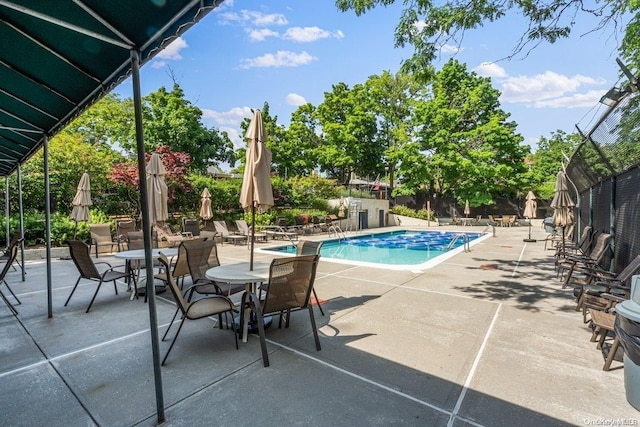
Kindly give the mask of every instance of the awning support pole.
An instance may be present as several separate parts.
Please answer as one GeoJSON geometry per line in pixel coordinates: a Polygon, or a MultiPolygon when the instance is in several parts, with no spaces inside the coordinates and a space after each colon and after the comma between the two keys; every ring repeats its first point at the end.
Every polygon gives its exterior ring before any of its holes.
{"type": "Polygon", "coordinates": [[[45,232],[46,254],[46,264],[47,292],[48,318],[53,318],[52,301],[52,278],[51,255],[51,226],[50,195],[49,155],[48,137],[45,135],[43,143],[43,151],[45,195],[45,232]]]}

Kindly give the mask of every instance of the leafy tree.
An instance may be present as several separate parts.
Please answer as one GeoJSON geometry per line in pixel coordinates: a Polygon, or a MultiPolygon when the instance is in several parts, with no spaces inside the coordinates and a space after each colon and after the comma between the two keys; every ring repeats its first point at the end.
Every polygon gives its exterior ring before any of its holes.
{"type": "Polygon", "coordinates": [[[562,169],[562,163],[571,156],[580,143],[582,139],[579,134],[568,134],[561,130],[557,130],[548,138],[541,136],[538,142],[536,152],[530,156],[530,163],[529,167],[532,175],[532,182],[534,186],[534,192],[538,198],[545,199],[551,199],[553,195],[557,173],[562,169]]]}
{"type": "Polygon", "coordinates": [[[317,152],[322,149],[323,138],[318,133],[320,126],[316,113],[316,109],[312,104],[308,103],[301,106],[292,113],[290,124],[282,141],[276,146],[272,146],[272,151],[277,152],[277,157],[281,159],[280,166],[285,168],[285,174],[280,176],[305,176],[310,174],[316,167],[317,152]]]}
{"type": "MultiPolygon", "coordinates": [[[[513,16],[524,17],[527,23],[510,56],[516,56],[522,52],[526,52],[543,42],[553,43],[562,38],[569,37],[576,22],[584,18],[596,17],[600,21],[593,30],[598,31],[610,25],[615,29],[622,25],[624,13],[635,13],[640,6],[637,1],[627,0],[620,1],[608,0],[587,4],[579,0],[562,1],[554,0],[547,2],[524,0],[505,1],[501,0],[478,0],[470,2],[463,0],[450,0],[443,2],[435,2],[428,0],[418,0],[406,3],[395,33],[395,42],[398,47],[413,45],[415,50],[412,57],[403,64],[409,69],[422,74],[431,72],[431,62],[437,55],[441,46],[448,43],[458,44],[467,30],[479,28],[503,18],[508,19],[513,16]]],[[[353,10],[358,16],[378,6],[387,6],[397,2],[394,0],[336,0],[336,5],[340,11],[353,10]]],[[[635,16],[626,30],[623,52],[627,58],[638,59],[638,33],[639,19],[635,16]]]]}
{"type": "Polygon", "coordinates": [[[374,175],[380,172],[384,147],[376,142],[377,129],[376,124],[376,117],[370,104],[370,100],[363,85],[355,85],[351,90],[344,82],[332,86],[332,92],[325,92],[324,101],[317,107],[317,116],[323,132],[323,143],[322,150],[318,150],[318,162],[321,168],[328,173],[331,178],[337,179],[341,182],[348,182],[352,171],[361,176],[374,175]]]}
{"type": "MultiPolygon", "coordinates": [[[[235,161],[233,154],[233,144],[226,133],[204,127],[201,121],[202,111],[185,98],[184,92],[178,84],[174,82],[173,89],[169,92],[164,86],[143,98],[143,121],[145,144],[145,151],[150,152],[161,146],[166,145],[176,152],[185,152],[191,154],[191,169],[204,172],[209,165],[214,165],[218,162],[231,162],[235,161]]],[[[136,150],[134,138],[130,138],[125,143],[121,144],[123,148],[132,152],[136,150]]]]}
{"type": "Polygon", "coordinates": [[[416,106],[415,123],[422,150],[426,150],[429,174],[435,178],[431,186],[443,195],[454,195],[460,200],[468,199],[473,206],[491,203],[497,197],[512,197],[526,185],[521,176],[525,171],[523,160],[528,148],[520,144],[524,138],[515,133],[515,123],[506,121],[510,115],[499,108],[499,91],[492,87],[490,79],[477,76],[475,72],[468,72],[466,66],[452,59],[436,74],[432,88],[433,99],[416,106]]]}

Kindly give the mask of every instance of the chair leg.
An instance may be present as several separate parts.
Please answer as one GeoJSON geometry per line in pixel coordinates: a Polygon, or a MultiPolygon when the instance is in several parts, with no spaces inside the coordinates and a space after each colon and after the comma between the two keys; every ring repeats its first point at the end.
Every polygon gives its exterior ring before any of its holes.
{"type": "Polygon", "coordinates": [[[618,336],[616,336],[610,348],[605,362],[603,368],[604,371],[609,371],[610,369],[611,364],[614,358],[619,346],[619,341],[618,336]]]}
{"type": "Polygon", "coordinates": [[[166,360],[175,343],[183,325],[186,318],[187,317],[183,317],[175,336],[174,337],[166,354],[162,361],[161,365],[164,366],[166,360]]]}
{"type": "Polygon", "coordinates": [[[313,311],[313,307],[309,304],[308,309],[312,328],[317,351],[321,351],[321,347],[318,334],[314,315],[313,311]]]}
{"type": "Polygon", "coordinates": [[[260,340],[262,354],[264,367],[268,367],[270,365],[268,355],[266,343],[265,333],[264,326],[264,319],[261,313],[259,308],[257,308],[255,303],[252,303],[253,306],[252,311],[255,309],[256,315],[256,321],[257,321],[260,340]]]}
{"type": "Polygon", "coordinates": [[[12,290],[8,283],[4,280],[3,279],[0,283],[0,286],[3,282],[13,297],[17,302],[20,306],[21,302],[12,290]]]}
{"type": "Polygon", "coordinates": [[[314,298],[316,302],[317,306],[318,307],[320,311],[322,316],[326,315],[325,314],[322,308],[319,300],[316,293],[315,288],[312,288],[314,298]]]}
{"type": "Polygon", "coordinates": [[[95,292],[85,313],[87,313],[89,312],[92,305],[93,304],[96,297],[103,282],[102,283],[102,279],[99,283],[95,292]]]}
{"type": "Polygon", "coordinates": [[[177,308],[175,313],[170,322],[168,327],[163,336],[161,340],[164,341],[177,316],[178,312],[180,312],[180,310],[181,309],[177,308]]]}
{"type": "Polygon", "coordinates": [[[79,283],[82,278],[83,277],[79,277],[75,284],[73,288],[64,305],[66,307],[76,289],[79,283]]]}
{"type": "Polygon", "coordinates": [[[2,291],[0,289],[0,296],[5,303],[11,311],[15,317],[16,316],[18,315],[18,311],[15,308],[6,297],[2,291]]]}

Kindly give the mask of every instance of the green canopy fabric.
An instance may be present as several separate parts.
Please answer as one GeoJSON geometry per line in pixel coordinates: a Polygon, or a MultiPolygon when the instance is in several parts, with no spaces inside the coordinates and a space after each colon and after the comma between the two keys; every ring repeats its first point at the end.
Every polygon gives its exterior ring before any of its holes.
{"type": "Polygon", "coordinates": [[[53,1],[31,0],[0,1],[0,138],[0,176],[10,175],[43,144],[45,137],[52,137],[84,110],[128,77],[131,72],[131,50],[139,51],[141,65],[147,62],[164,47],[220,4],[223,0],[108,0],[59,0],[53,1]]]}

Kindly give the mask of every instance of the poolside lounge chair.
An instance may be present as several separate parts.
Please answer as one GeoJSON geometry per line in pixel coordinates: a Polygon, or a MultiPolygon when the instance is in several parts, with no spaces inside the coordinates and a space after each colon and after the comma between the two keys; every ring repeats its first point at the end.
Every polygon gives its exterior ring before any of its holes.
{"type": "MultiPolygon", "coordinates": [[[[220,328],[222,329],[221,315],[227,313],[232,315],[235,307],[232,301],[224,295],[214,295],[202,298],[195,301],[186,301],[181,291],[173,279],[172,275],[167,275],[167,283],[173,296],[179,311],[182,312],[182,319],[175,335],[163,359],[161,364],[164,365],[175,343],[185,321],[206,318],[217,315],[220,328]]],[[[170,264],[165,254],[160,253],[159,261],[168,272],[170,264]]],[[[238,342],[233,323],[231,322],[235,343],[236,349],[238,349],[238,342]]],[[[172,325],[173,319],[162,338],[163,342],[164,341],[172,325]]]]}
{"type": "MultiPolygon", "coordinates": [[[[607,233],[600,233],[592,250],[588,256],[576,256],[578,255],[567,256],[566,260],[558,265],[560,276],[563,270],[568,270],[567,274],[562,287],[565,288],[572,284],[572,280],[575,273],[584,273],[596,269],[599,265],[602,267],[601,263],[605,258],[610,249],[609,244],[611,237],[611,235],[607,233]]],[[[600,269],[605,270],[605,268],[600,269]]]]}
{"type": "Polygon", "coordinates": [[[94,263],[90,255],[90,248],[83,241],[66,241],[69,247],[70,255],[80,274],[71,292],[64,305],[67,306],[79,283],[83,279],[98,282],[98,286],[85,312],[88,313],[98,293],[100,288],[104,282],[113,282],[116,296],[118,293],[116,280],[122,279],[133,281],[135,290],[137,295],[137,283],[135,278],[131,271],[120,271],[107,262],[100,262],[94,263]],[[100,273],[95,265],[104,264],[109,268],[100,273]]]}
{"type": "Polygon", "coordinates": [[[90,246],[95,246],[95,255],[97,259],[99,255],[99,249],[102,247],[110,247],[111,252],[118,247],[118,241],[112,237],[110,226],[109,224],[90,224],[90,237],[91,235],[90,246]]]}
{"type": "MultiPolygon", "coordinates": [[[[238,230],[239,234],[249,237],[251,236],[251,228],[245,220],[236,220],[235,222],[238,230]]],[[[261,241],[266,242],[268,235],[263,232],[259,232],[255,231],[254,234],[254,241],[261,241]]]]}
{"type": "Polygon", "coordinates": [[[158,233],[159,243],[160,247],[174,247],[178,246],[181,242],[191,237],[190,235],[186,235],[181,233],[176,233],[171,230],[167,224],[155,224],[154,229],[158,233]]]}
{"type": "Polygon", "coordinates": [[[246,244],[248,241],[248,237],[244,235],[230,233],[227,226],[225,221],[213,221],[216,231],[219,235],[221,240],[220,241],[222,245],[224,241],[231,241],[235,246],[238,242],[242,242],[246,244]]]}
{"type": "MultiPolygon", "coordinates": [[[[247,306],[256,315],[264,366],[269,367],[269,358],[266,344],[264,322],[264,316],[273,315],[306,309],[308,312],[315,342],[316,350],[320,351],[321,347],[318,335],[317,328],[310,298],[315,278],[318,262],[318,255],[308,255],[273,259],[270,266],[268,286],[264,287],[264,298],[259,298],[254,292],[244,292],[242,299],[242,307],[247,306]]],[[[245,310],[241,310],[240,325],[244,324],[245,310]]],[[[289,326],[289,316],[287,316],[285,327],[289,326]]]]}

